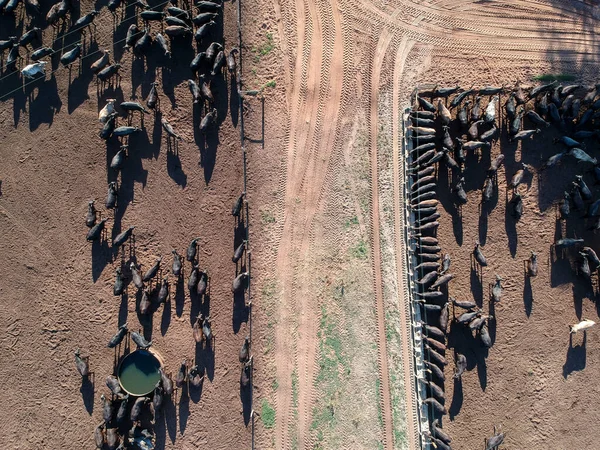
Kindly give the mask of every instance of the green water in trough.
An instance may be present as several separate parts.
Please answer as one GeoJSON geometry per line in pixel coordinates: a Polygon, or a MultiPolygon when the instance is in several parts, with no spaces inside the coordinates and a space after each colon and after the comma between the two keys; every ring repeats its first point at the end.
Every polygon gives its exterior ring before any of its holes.
{"type": "Polygon", "coordinates": [[[125,357],[120,365],[118,377],[122,387],[125,391],[135,396],[143,396],[153,391],[160,378],[160,374],[158,370],[160,366],[158,359],[152,354],[145,350],[137,350],[125,357]]]}

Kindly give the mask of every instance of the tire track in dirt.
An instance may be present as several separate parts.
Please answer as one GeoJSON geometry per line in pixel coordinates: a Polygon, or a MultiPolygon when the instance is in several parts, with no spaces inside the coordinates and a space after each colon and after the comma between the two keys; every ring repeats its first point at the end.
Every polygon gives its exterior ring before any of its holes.
{"type": "Polygon", "coordinates": [[[380,395],[384,449],[394,449],[392,412],[389,373],[387,354],[387,343],[385,329],[385,308],[383,296],[383,287],[381,261],[379,204],[378,161],[378,102],[379,84],[384,57],[394,35],[385,27],[380,36],[374,55],[370,83],[371,83],[369,125],[370,132],[371,186],[372,254],[374,270],[375,303],[377,322],[377,340],[379,375],[381,381],[380,390],[380,395]]]}
{"type": "Polygon", "coordinates": [[[403,234],[404,222],[402,212],[404,201],[401,185],[404,174],[400,164],[400,140],[402,139],[400,131],[400,83],[404,70],[405,61],[415,43],[404,37],[398,46],[394,64],[393,82],[392,129],[394,204],[395,250],[398,288],[400,321],[404,326],[401,330],[403,364],[406,405],[406,418],[409,450],[412,450],[419,447],[418,442],[418,415],[416,409],[415,391],[413,382],[414,378],[413,353],[413,338],[411,330],[411,323],[410,306],[405,296],[406,288],[405,284],[406,276],[406,249],[404,245],[403,234]]]}
{"type": "MultiPolygon", "coordinates": [[[[330,2],[324,1],[316,3],[310,2],[312,14],[318,14],[319,33],[315,35],[315,41],[319,41],[322,61],[320,67],[315,65],[311,72],[312,76],[319,77],[320,87],[318,111],[314,125],[311,129],[311,145],[313,149],[305,167],[300,188],[301,196],[301,203],[305,205],[305,224],[300,249],[300,265],[309,260],[311,244],[316,243],[310,233],[315,215],[321,204],[321,196],[324,189],[332,155],[336,148],[335,144],[342,99],[343,73],[343,44],[341,30],[341,18],[335,0],[330,2]]],[[[298,368],[304,371],[304,377],[298,377],[298,411],[299,421],[298,440],[299,448],[314,448],[314,442],[310,435],[311,412],[315,394],[314,387],[317,350],[317,323],[314,317],[319,317],[317,299],[312,296],[307,282],[302,282],[297,285],[300,300],[299,328],[307,339],[298,339],[298,368]]]]}
{"type": "MultiPolygon", "coordinates": [[[[528,59],[545,60],[549,58],[545,52],[554,50],[550,45],[561,42],[561,59],[576,60],[583,56],[595,56],[600,47],[586,40],[588,34],[578,30],[580,23],[572,20],[557,28],[556,22],[549,17],[545,21],[539,20],[525,21],[517,15],[508,15],[504,18],[511,21],[513,25],[508,29],[504,26],[497,25],[507,23],[502,21],[490,21],[485,28],[479,24],[485,16],[473,13],[470,21],[460,17],[460,14],[448,11],[444,14],[436,15],[429,11],[416,8],[408,1],[400,1],[402,13],[400,17],[393,18],[389,9],[376,7],[372,2],[361,0],[346,0],[350,10],[355,11],[354,18],[365,25],[365,30],[372,29],[374,23],[381,24],[400,34],[408,33],[409,38],[418,42],[432,45],[439,48],[458,52],[467,50],[491,57],[506,56],[528,59]],[[522,29],[524,24],[533,22],[532,31],[524,33],[522,29]],[[465,29],[465,24],[470,24],[476,31],[465,29]],[[456,19],[461,19],[450,27],[446,25],[456,19]],[[414,22],[418,17],[422,17],[417,26],[414,22]],[[437,16],[436,23],[431,22],[437,16]]],[[[560,49],[554,49],[557,53],[560,49]]]]}
{"type": "Polygon", "coordinates": [[[298,15],[299,41],[304,42],[303,51],[298,53],[294,65],[293,85],[290,100],[291,113],[290,138],[288,145],[288,154],[283,236],[288,237],[280,242],[277,265],[283,285],[281,308],[285,311],[281,326],[277,326],[278,381],[277,402],[278,418],[276,432],[276,448],[290,447],[294,427],[291,400],[292,396],[291,379],[294,368],[298,368],[298,420],[297,443],[300,449],[307,447],[310,436],[310,413],[313,397],[314,366],[316,361],[316,327],[318,323],[313,317],[318,316],[315,302],[301,277],[309,252],[312,221],[317,208],[331,153],[334,147],[335,131],[341,98],[342,48],[340,18],[331,17],[337,9],[325,2],[331,11],[324,12],[322,4],[298,1],[295,9],[305,13],[298,15]],[[289,326],[292,310],[298,321],[298,329],[302,336],[294,343],[290,334],[289,326]],[[332,65],[339,74],[335,80],[329,80],[332,65]],[[310,182],[304,183],[310,173],[310,182]]]}
{"type": "MultiPolygon", "coordinates": [[[[585,40],[586,34],[579,30],[581,22],[561,12],[549,18],[545,10],[557,10],[543,1],[530,2],[518,1],[513,5],[495,4],[476,6],[454,1],[422,4],[407,0],[382,5],[364,0],[317,1],[295,0],[288,3],[274,0],[284,58],[284,76],[289,86],[286,97],[290,117],[288,125],[286,170],[281,182],[285,191],[281,237],[278,243],[277,270],[282,289],[282,300],[279,306],[279,322],[276,327],[277,389],[277,420],[275,432],[276,449],[289,447],[294,436],[300,449],[312,445],[310,429],[311,410],[316,393],[314,385],[318,347],[316,340],[318,305],[304,279],[311,248],[319,243],[319,236],[314,236],[313,220],[321,205],[321,197],[328,184],[332,155],[345,145],[347,138],[337,136],[340,121],[347,116],[345,110],[353,99],[349,86],[356,80],[347,74],[355,71],[347,52],[358,32],[377,40],[377,48],[368,52],[366,60],[371,74],[363,80],[366,87],[370,84],[370,105],[366,111],[369,119],[372,199],[372,245],[377,314],[383,431],[386,448],[393,448],[393,428],[385,336],[385,315],[382,290],[381,253],[379,238],[379,210],[377,154],[378,115],[377,100],[383,60],[390,43],[402,40],[395,56],[393,130],[394,159],[399,157],[399,86],[406,57],[415,43],[427,44],[445,53],[475,51],[486,57],[510,56],[514,58],[547,59],[549,54],[534,54],[552,50],[552,45],[559,35],[573,59],[592,54],[595,46],[585,40]],[[293,413],[291,378],[294,369],[298,369],[298,425],[293,413]],[[499,18],[514,22],[508,27],[502,27],[499,18]],[[294,335],[296,327],[301,336],[294,335]]],[[[412,360],[410,348],[410,333],[403,337],[404,374],[406,382],[407,416],[411,449],[414,444],[416,414],[411,389],[412,360]]],[[[403,269],[400,210],[395,210],[397,271],[400,283],[403,269]]],[[[394,201],[397,209],[402,202],[400,174],[394,173],[394,201]]],[[[402,323],[409,323],[409,310],[403,310],[402,323]]],[[[393,165],[398,169],[400,162],[397,158],[393,165]]]]}
{"type": "MultiPolygon", "coordinates": [[[[306,73],[303,66],[303,61],[310,52],[310,42],[306,35],[306,22],[305,5],[302,0],[295,0],[295,7],[291,25],[295,25],[298,38],[297,43],[303,43],[302,51],[297,51],[295,60],[290,58],[290,65],[293,64],[290,77],[292,84],[289,99],[290,120],[288,136],[287,164],[283,189],[285,190],[283,220],[284,224],[277,254],[277,276],[281,283],[281,300],[279,304],[278,313],[279,320],[275,328],[275,355],[278,385],[276,396],[277,419],[275,433],[275,448],[288,448],[291,422],[292,396],[292,374],[295,366],[296,358],[289,357],[295,352],[295,344],[289,328],[293,328],[293,318],[297,316],[292,299],[292,294],[294,282],[294,234],[292,228],[294,224],[292,217],[294,204],[293,199],[294,186],[296,182],[294,175],[297,147],[298,123],[295,119],[299,115],[302,108],[301,87],[306,81],[306,73]]],[[[285,4],[282,9],[288,11],[285,4]]],[[[291,47],[289,51],[293,53],[291,47]]]]}

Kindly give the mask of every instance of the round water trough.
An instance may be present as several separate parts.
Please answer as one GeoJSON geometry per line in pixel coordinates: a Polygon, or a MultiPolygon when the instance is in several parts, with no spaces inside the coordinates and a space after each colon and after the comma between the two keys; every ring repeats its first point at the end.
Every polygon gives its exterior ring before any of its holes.
{"type": "Polygon", "coordinates": [[[143,396],[152,392],[160,379],[159,369],[162,364],[161,358],[155,351],[149,350],[137,350],[124,357],[118,366],[117,376],[122,389],[126,392],[133,396],[143,396]]]}

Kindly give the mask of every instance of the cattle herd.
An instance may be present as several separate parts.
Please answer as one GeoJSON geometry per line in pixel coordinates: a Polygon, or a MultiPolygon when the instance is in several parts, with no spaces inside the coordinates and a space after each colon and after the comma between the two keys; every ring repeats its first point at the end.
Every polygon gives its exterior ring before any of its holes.
{"type": "MultiPolygon", "coordinates": [[[[135,14],[123,20],[132,21],[123,44],[125,50],[132,49],[135,58],[146,58],[150,52],[158,52],[168,66],[171,62],[170,46],[180,45],[179,40],[195,39],[197,47],[196,56],[189,62],[190,72],[189,86],[195,111],[200,110],[199,132],[204,134],[217,133],[217,112],[210,80],[223,76],[226,67],[232,80],[237,82],[239,96],[239,75],[236,62],[237,48],[225,53],[222,35],[216,36],[224,5],[213,1],[200,0],[182,10],[173,0],[165,9],[152,8],[143,1],[109,0],[107,7],[115,21],[119,21],[119,11],[132,6],[135,14]],[[153,26],[158,30],[151,34],[153,26]]],[[[201,387],[206,371],[201,365],[182,362],[173,379],[160,367],[160,380],[151,395],[132,398],[123,392],[116,375],[118,363],[129,349],[130,339],[139,349],[147,349],[152,345],[141,332],[130,331],[126,323],[121,325],[106,346],[116,350],[113,372],[105,380],[110,393],[102,394],[103,420],[96,428],[94,436],[97,448],[154,448],[153,417],[159,414],[165,398],[187,383],[191,389],[201,387]],[[126,344],[121,356],[122,341],[126,344]]],[[[53,49],[63,36],[78,32],[83,40],[100,11],[91,11],[74,21],[71,16],[75,0],[62,0],[50,7],[45,19],[46,26],[52,26],[56,40],[48,47],[43,46],[42,28],[32,27],[21,36],[8,36],[0,42],[0,53],[8,52],[2,71],[6,74],[17,73],[20,59],[27,59],[20,72],[25,79],[45,78],[46,59],[60,56],[60,63],[65,67],[94,54],[85,55],[81,41],[70,48],[53,49]]],[[[138,316],[144,328],[153,322],[147,320],[161,305],[170,302],[170,283],[180,283],[184,275],[184,257],[173,248],[173,258],[169,276],[160,255],[142,272],[135,256],[134,225],[121,231],[116,219],[112,232],[112,250],[117,262],[113,294],[127,302],[133,284],[138,316]]],[[[125,168],[125,161],[129,154],[129,136],[135,133],[145,133],[144,116],[160,110],[160,96],[157,83],[153,83],[144,105],[129,100],[118,104],[110,98],[98,113],[101,126],[99,137],[106,142],[107,154],[113,153],[108,170],[113,179],[108,184],[104,208],[116,214],[127,202],[120,201],[118,177],[125,168]],[[139,126],[133,126],[133,116],[138,113],[142,116],[139,126]],[[128,122],[122,125],[117,122],[124,119],[128,122]]],[[[199,267],[199,238],[193,238],[186,249],[185,259],[190,265],[187,285],[192,301],[202,301],[210,292],[210,276],[206,267],[199,267]]],[[[232,260],[236,267],[231,289],[234,295],[244,295],[250,277],[243,259],[248,241],[237,239],[232,260]]],[[[87,240],[93,244],[106,243],[108,218],[103,218],[94,201],[90,200],[85,221],[88,228],[87,240]]],[[[192,319],[190,338],[210,352],[214,338],[208,311],[204,308],[202,313],[192,319]]],[[[103,86],[118,79],[121,65],[110,61],[110,52],[106,50],[90,65],[89,70],[96,74],[98,83],[103,86]]],[[[25,0],[22,8],[17,0],[0,0],[0,13],[14,15],[16,20],[25,15],[43,21],[38,0],[25,0]]],[[[245,337],[239,353],[240,368],[240,389],[246,390],[250,387],[253,360],[250,350],[250,337],[245,337]]],[[[234,202],[231,212],[238,230],[247,230],[246,199],[243,191],[234,202]]],[[[76,368],[85,381],[92,375],[88,359],[75,351],[76,368]]],[[[181,137],[167,119],[161,118],[161,124],[167,135],[169,150],[181,137]]]]}
{"type": "MultiPolygon", "coordinates": [[[[486,314],[476,300],[458,299],[448,296],[448,285],[456,276],[450,272],[451,260],[450,254],[442,254],[437,232],[441,215],[438,211],[440,189],[448,189],[457,211],[469,201],[465,187],[465,170],[468,160],[480,166],[483,153],[488,152],[490,167],[477,167],[473,172],[486,173],[481,189],[480,214],[488,214],[495,205],[490,201],[498,190],[497,173],[505,158],[503,152],[493,159],[490,154],[493,142],[501,139],[510,143],[534,139],[544,130],[554,126],[560,136],[553,140],[557,150],[537,167],[523,163],[507,182],[506,205],[509,217],[517,223],[523,215],[521,184],[536,172],[542,177],[549,170],[569,160],[575,161],[581,173],[569,182],[562,199],[556,199],[556,217],[559,234],[551,246],[551,254],[568,256],[582,283],[590,283],[600,267],[600,260],[593,248],[585,244],[584,239],[566,235],[566,220],[585,220],[586,230],[600,230],[600,199],[596,199],[583,177],[589,177],[594,184],[600,183],[600,165],[589,149],[600,135],[600,86],[565,85],[554,82],[527,88],[518,83],[513,88],[489,86],[481,89],[453,87],[415,91],[406,129],[409,205],[411,225],[409,232],[413,267],[415,305],[423,320],[416,324],[417,349],[422,358],[426,376],[419,378],[421,396],[419,403],[429,420],[429,429],[423,433],[425,442],[436,449],[450,449],[451,437],[442,429],[441,418],[446,412],[444,389],[448,329],[459,328],[476,338],[468,341],[486,355],[495,342],[489,331],[490,325],[497,326],[494,305],[502,300],[503,278],[497,274],[495,282],[489,286],[489,309],[486,314]],[[450,186],[438,180],[441,170],[449,173],[450,186]]],[[[471,259],[471,272],[481,279],[482,270],[488,263],[480,243],[474,241],[471,259]]],[[[455,364],[454,381],[458,384],[467,367],[467,358],[455,348],[453,357],[455,364]]],[[[525,277],[535,277],[538,273],[538,255],[533,249],[524,264],[525,277]]],[[[504,440],[504,433],[494,431],[494,435],[485,441],[486,450],[496,449],[504,440]]],[[[595,325],[590,319],[571,326],[571,334],[595,325]]]]}

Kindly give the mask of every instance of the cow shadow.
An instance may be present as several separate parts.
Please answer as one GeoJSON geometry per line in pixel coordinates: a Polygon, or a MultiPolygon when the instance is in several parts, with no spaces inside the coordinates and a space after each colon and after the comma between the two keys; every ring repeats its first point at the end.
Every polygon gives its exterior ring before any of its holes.
{"type": "Polygon", "coordinates": [[[234,127],[237,127],[239,119],[239,115],[240,99],[237,90],[237,82],[235,74],[231,74],[230,77],[230,88],[229,90],[230,94],[229,109],[232,123],[234,127]]]}
{"type": "MultiPolygon", "coordinates": [[[[121,325],[127,322],[128,312],[128,287],[125,287],[125,288],[122,295],[121,296],[121,300],[119,309],[118,320],[118,324],[121,325]]],[[[128,280],[124,282],[128,284],[128,280]]]]}
{"type": "Polygon", "coordinates": [[[243,323],[247,323],[249,319],[249,308],[246,304],[245,297],[245,290],[234,293],[233,298],[233,303],[232,326],[233,330],[236,335],[238,333],[243,323]]]}
{"type": "MultiPolygon", "coordinates": [[[[210,317],[210,313],[211,297],[209,293],[206,293],[203,297],[202,300],[200,308],[201,313],[206,317],[210,317]]],[[[211,290],[207,289],[208,292],[211,292],[209,291],[211,290]]]]}
{"type": "Polygon", "coordinates": [[[526,274],[525,275],[523,293],[523,299],[525,312],[528,318],[530,317],[532,311],[533,303],[533,295],[531,282],[531,278],[526,274]]]}
{"type": "Polygon", "coordinates": [[[483,303],[483,297],[484,293],[483,290],[483,286],[481,278],[481,274],[477,270],[471,269],[470,274],[470,279],[471,293],[472,291],[474,301],[477,303],[478,307],[482,307],[483,303]]]}
{"type": "Polygon", "coordinates": [[[456,199],[455,194],[451,192],[452,182],[448,170],[442,169],[437,169],[437,186],[436,191],[438,195],[437,198],[444,209],[451,216],[452,220],[453,233],[458,245],[461,246],[463,242],[463,232],[462,213],[461,208],[456,206],[455,199],[456,199]]]}
{"type": "Polygon", "coordinates": [[[190,413],[189,404],[190,400],[189,395],[188,388],[185,382],[180,389],[181,391],[179,402],[179,432],[183,435],[185,431],[189,417],[190,413]]]}
{"type": "Polygon", "coordinates": [[[161,322],[161,333],[163,337],[167,332],[171,322],[171,304],[170,300],[163,303],[163,308],[161,322]]]}
{"type": "Polygon", "coordinates": [[[185,301],[185,292],[183,272],[183,266],[182,268],[182,272],[180,276],[177,280],[175,287],[175,310],[177,317],[182,317],[185,301]]]}
{"type": "Polygon", "coordinates": [[[516,227],[517,222],[510,212],[511,208],[509,201],[506,202],[505,209],[505,228],[506,234],[508,241],[508,246],[512,257],[514,258],[516,254],[517,250],[518,242],[518,237],[516,227]]]}
{"type": "Polygon", "coordinates": [[[162,415],[164,419],[159,422],[156,427],[156,436],[157,440],[156,445],[156,449],[165,448],[166,440],[166,436],[167,432],[172,445],[176,441],[177,427],[177,418],[176,407],[172,400],[172,396],[167,396],[165,400],[163,407],[162,415]],[[165,431],[165,426],[166,428],[166,434],[165,431]]]}
{"type": "MultiPolygon", "coordinates": [[[[122,217],[130,203],[134,201],[134,188],[136,182],[141,183],[142,187],[146,187],[148,171],[143,167],[138,145],[144,145],[143,141],[134,139],[129,140],[129,146],[130,152],[128,158],[126,158],[121,174],[121,180],[118,191],[119,192],[117,213],[122,217]]],[[[148,143],[147,136],[144,141],[148,143]]]]}
{"type": "Polygon", "coordinates": [[[580,277],[574,279],[572,287],[573,299],[573,304],[576,316],[580,321],[583,313],[583,299],[588,297],[590,293],[588,289],[587,283],[583,283],[580,277]]]}
{"type": "MultiPolygon", "coordinates": [[[[160,136],[156,140],[154,133],[158,133],[160,135],[162,129],[159,116],[157,113],[158,123],[155,122],[153,132],[153,137],[152,141],[150,140],[147,132],[147,128],[143,128],[141,132],[135,133],[131,136],[129,142],[130,146],[139,157],[139,159],[156,159],[160,153],[160,149],[161,141],[160,136]]],[[[135,113],[134,118],[139,116],[140,113],[135,113]]]]}
{"type": "Polygon", "coordinates": [[[200,165],[202,166],[206,186],[210,183],[216,162],[217,150],[219,143],[218,127],[212,127],[204,136],[203,142],[204,144],[200,149],[200,165]]]}
{"type": "Polygon", "coordinates": [[[190,299],[190,324],[193,328],[195,322],[197,318],[202,312],[202,301],[201,297],[197,294],[196,289],[192,289],[194,290],[189,291],[190,299]]]}
{"type": "Polygon", "coordinates": [[[111,257],[109,245],[107,240],[103,238],[99,241],[97,240],[92,242],[91,254],[92,260],[92,277],[94,284],[98,279],[107,265],[111,257]]]}
{"type": "MultiPolygon", "coordinates": [[[[82,48],[82,56],[79,60],[78,64],[80,65],[78,76],[71,80],[68,89],[68,97],[67,108],[69,115],[89,98],[88,91],[89,86],[93,79],[94,74],[90,68],[83,66],[84,51],[82,48]]],[[[98,44],[94,40],[87,49],[85,53],[88,54],[95,53],[98,49],[98,44]]],[[[70,65],[69,70],[69,74],[70,76],[73,70],[70,65]]]]}
{"type": "Polygon", "coordinates": [[[482,204],[481,207],[482,210],[479,216],[478,231],[478,238],[481,245],[484,247],[487,239],[488,225],[488,213],[484,212],[484,208],[488,209],[487,208],[486,204],[482,204]]]}
{"type": "Polygon", "coordinates": [[[573,343],[573,334],[570,334],[569,339],[569,346],[567,350],[566,360],[563,366],[563,377],[566,379],[572,372],[585,370],[586,364],[586,352],[587,332],[583,331],[583,340],[581,344],[574,346],[573,343]]]}
{"type": "Polygon", "coordinates": [[[457,415],[458,415],[462,407],[464,398],[463,391],[462,380],[458,379],[454,379],[454,384],[453,395],[451,405],[448,411],[449,417],[452,422],[457,415]]]}
{"type": "Polygon", "coordinates": [[[51,75],[51,78],[39,84],[37,95],[29,101],[29,127],[30,131],[36,130],[40,125],[45,123],[51,126],[55,115],[59,112],[62,106],[62,102],[58,94],[57,82],[55,77],[51,75]]]}
{"type": "Polygon", "coordinates": [[[247,386],[243,386],[240,381],[240,400],[242,404],[242,414],[245,426],[248,426],[251,420],[252,404],[252,395],[253,383],[252,381],[253,375],[251,370],[250,381],[247,386]]]}
{"type": "Polygon", "coordinates": [[[90,376],[82,378],[82,384],[81,382],[80,392],[82,396],[83,402],[87,412],[91,416],[93,412],[94,406],[94,383],[90,380],[90,376]]]}
{"type": "Polygon", "coordinates": [[[183,170],[180,158],[178,153],[171,151],[167,151],[166,155],[167,163],[167,172],[173,181],[182,188],[185,188],[187,185],[187,175],[183,170]]]}

